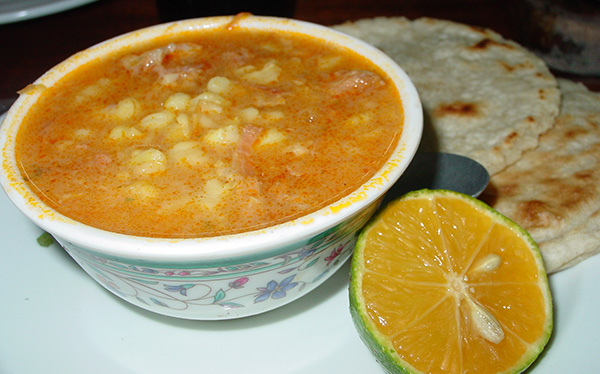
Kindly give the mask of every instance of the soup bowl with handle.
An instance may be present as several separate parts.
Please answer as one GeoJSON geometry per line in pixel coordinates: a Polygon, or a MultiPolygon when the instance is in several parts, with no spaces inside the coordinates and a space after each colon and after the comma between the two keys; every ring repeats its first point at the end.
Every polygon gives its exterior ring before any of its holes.
{"type": "MultiPolygon", "coordinates": [[[[244,317],[266,312],[287,304],[310,292],[324,282],[350,258],[358,232],[376,211],[386,191],[397,181],[412,159],[419,145],[422,129],[422,110],[417,92],[405,72],[382,52],[359,40],[319,25],[289,19],[248,16],[237,20],[236,27],[277,32],[290,31],[348,48],[367,58],[389,77],[399,94],[403,115],[402,132],[396,147],[380,169],[366,182],[352,192],[323,208],[302,217],[266,228],[237,234],[210,237],[177,239],[142,237],[111,232],[86,225],[63,215],[49,206],[33,192],[21,174],[15,154],[15,145],[20,125],[40,96],[35,90],[23,93],[7,114],[0,130],[1,168],[0,179],[4,191],[16,207],[33,222],[51,235],[92,278],[115,295],[141,308],[163,315],[194,320],[218,320],[244,317]]],[[[47,72],[33,84],[51,86],[78,67],[128,46],[185,31],[224,27],[233,21],[233,17],[213,17],[181,21],[154,26],[129,33],[101,43],[71,57],[47,72]]]]}

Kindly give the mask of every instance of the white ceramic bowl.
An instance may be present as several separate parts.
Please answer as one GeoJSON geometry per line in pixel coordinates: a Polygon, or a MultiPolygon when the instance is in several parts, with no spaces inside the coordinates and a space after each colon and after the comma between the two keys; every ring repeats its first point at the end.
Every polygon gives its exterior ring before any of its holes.
{"type": "MultiPolygon", "coordinates": [[[[240,20],[238,27],[275,30],[291,30],[348,47],[371,60],[390,76],[400,93],[405,118],[402,135],[397,147],[385,164],[370,180],[349,195],[314,213],[277,226],[241,234],[197,239],[165,239],[143,238],[113,233],[90,227],[61,215],[45,204],[29,189],[19,172],[14,152],[16,135],[22,119],[40,96],[35,92],[22,95],[8,113],[0,130],[0,145],[2,160],[0,182],[11,201],[32,221],[53,236],[92,278],[116,295],[137,306],[160,314],[188,319],[209,320],[234,318],[258,314],[284,305],[308,293],[332,275],[351,256],[357,233],[376,210],[383,195],[397,180],[409,164],[418,146],[422,131],[422,109],[416,90],[405,73],[388,57],[370,45],[322,26],[294,20],[252,16],[240,20]]],[[[182,21],[146,28],[106,41],[73,56],[49,71],[34,83],[49,86],[82,64],[131,44],[191,29],[199,30],[223,26],[232,20],[229,16],[182,21]]]]}

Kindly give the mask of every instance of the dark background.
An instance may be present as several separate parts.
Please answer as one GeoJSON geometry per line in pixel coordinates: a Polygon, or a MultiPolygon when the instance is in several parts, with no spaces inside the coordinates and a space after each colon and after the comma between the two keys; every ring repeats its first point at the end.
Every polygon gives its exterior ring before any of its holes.
{"type": "MultiPolygon", "coordinates": [[[[0,86],[0,98],[15,96],[17,91],[33,81],[47,70],[74,53],[111,37],[140,28],[161,23],[154,0],[99,0],[87,5],[60,13],[39,18],[8,24],[0,25],[0,71],[3,77],[0,86]]],[[[425,16],[452,20],[478,26],[490,28],[510,39],[521,41],[523,21],[518,12],[523,8],[520,0],[506,0],[502,1],[490,0],[298,0],[294,18],[329,25],[362,18],[378,16],[404,16],[411,19],[425,16]]],[[[600,91],[600,79],[593,77],[574,76],[559,74],[582,82],[595,91],[600,91]]]]}

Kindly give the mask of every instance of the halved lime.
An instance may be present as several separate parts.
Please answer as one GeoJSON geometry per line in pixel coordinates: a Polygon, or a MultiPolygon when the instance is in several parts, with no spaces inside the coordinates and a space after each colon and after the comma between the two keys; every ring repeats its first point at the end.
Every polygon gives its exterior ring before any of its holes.
{"type": "Polygon", "coordinates": [[[362,230],[353,257],[350,291],[351,314],[360,335],[382,365],[389,371],[395,373],[519,373],[526,369],[543,350],[551,335],[553,324],[552,300],[542,259],[536,244],[525,230],[480,201],[469,196],[445,190],[423,190],[410,193],[388,205],[362,230]]]}

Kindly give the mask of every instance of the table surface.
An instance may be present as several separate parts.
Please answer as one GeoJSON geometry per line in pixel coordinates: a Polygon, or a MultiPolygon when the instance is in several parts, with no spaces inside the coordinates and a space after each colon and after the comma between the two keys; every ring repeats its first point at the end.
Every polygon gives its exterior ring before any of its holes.
{"type": "MultiPolygon", "coordinates": [[[[155,0],[99,0],[70,10],[30,20],[0,25],[0,72],[5,76],[0,86],[0,98],[15,96],[17,91],[33,81],[47,70],[76,52],[112,37],[140,28],[160,23],[155,0]]],[[[478,26],[490,28],[510,39],[519,40],[515,19],[508,0],[499,1],[493,0],[297,0],[297,6],[294,18],[326,25],[331,25],[350,20],[379,16],[402,16],[412,19],[425,16],[452,20],[478,26]]],[[[600,77],[567,76],[570,78],[582,82],[595,91],[600,91],[600,77]]],[[[565,74],[555,73],[564,78],[565,74]]]]}

